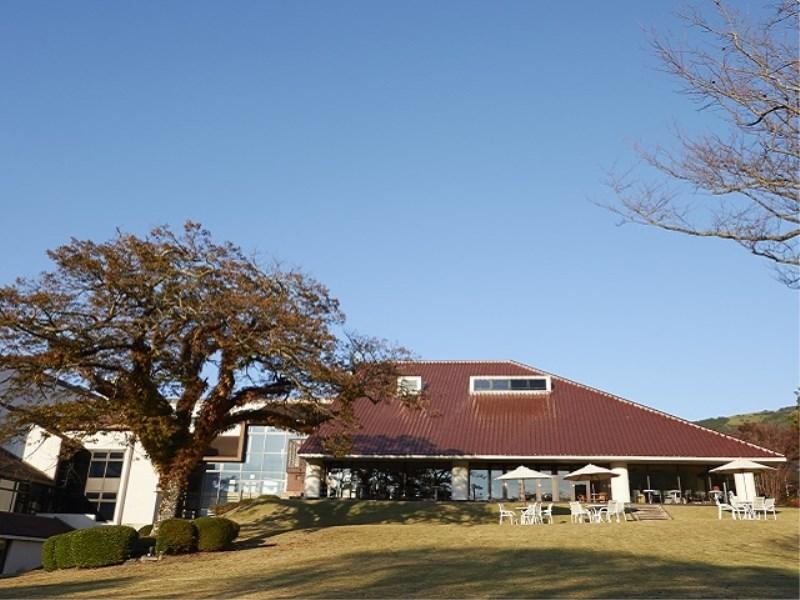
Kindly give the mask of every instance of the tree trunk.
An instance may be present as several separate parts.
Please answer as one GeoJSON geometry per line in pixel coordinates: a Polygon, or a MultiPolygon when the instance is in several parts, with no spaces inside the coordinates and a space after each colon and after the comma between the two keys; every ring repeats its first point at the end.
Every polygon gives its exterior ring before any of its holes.
{"type": "Polygon", "coordinates": [[[156,532],[161,522],[166,519],[172,518],[177,516],[178,503],[185,484],[185,478],[172,476],[167,478],[161,475],[159,482],[159,502],[153,527],[153,535],[156,532]]]}

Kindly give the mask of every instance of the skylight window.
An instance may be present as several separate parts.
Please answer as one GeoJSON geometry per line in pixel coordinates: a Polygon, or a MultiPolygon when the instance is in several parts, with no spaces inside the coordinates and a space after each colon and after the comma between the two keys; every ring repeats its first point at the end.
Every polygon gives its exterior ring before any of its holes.
{"type": "Polygon", "coordinates": [[[504,376],[472,376],[470,379],[470,393],[508,393],[512,394],[521,393],[545,393],[551,391],[551,381],[549,376],[516,376],[512,377],[504,376]]]}
{"type": "Polygon", "coordinates": [[[422,390],[422,380],[421,376],[400,376],[398,379],[398,390],[401,394],[406,395],[419,394],[422,390]]]}

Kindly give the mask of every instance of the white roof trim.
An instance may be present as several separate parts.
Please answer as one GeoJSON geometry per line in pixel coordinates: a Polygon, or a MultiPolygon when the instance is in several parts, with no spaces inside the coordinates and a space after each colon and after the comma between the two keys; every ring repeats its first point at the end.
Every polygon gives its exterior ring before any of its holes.
{"type": "Polygon", "coordinates": [[[746,458],[763,463],[781,463],[786,461],[786,457],[700,457],[668,456],[611,456],[593,455],[571,456],[561,455],[539,456],[507,455],[377,455],[349,454],[339,457],[333,455],[317,453],[302,453],[298,455],[305,458],[354,459],[417,459],[462,460],[521,461],[539,462],[543,461],[564,462],[587,461],[641,463],[669,463],[673,462],[700,463],[723,463],[742,458],[746,458]]]}

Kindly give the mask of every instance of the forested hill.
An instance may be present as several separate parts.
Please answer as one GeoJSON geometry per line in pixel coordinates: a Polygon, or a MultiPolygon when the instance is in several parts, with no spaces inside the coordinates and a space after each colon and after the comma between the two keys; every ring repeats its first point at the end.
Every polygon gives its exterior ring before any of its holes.
{"type": "Polygon", "coordinates": [[[775,410],[768,410],[752,413],[741,414],[730,416],[723,416],[704,419],[695,422],[696,424],[724,433],[733,433],[741,425],[748,422],[760,422],[769,423],[783,427],[790,425],[790,418],[793,411],[798,410],[793,406],[788,406],[775,410]]]}

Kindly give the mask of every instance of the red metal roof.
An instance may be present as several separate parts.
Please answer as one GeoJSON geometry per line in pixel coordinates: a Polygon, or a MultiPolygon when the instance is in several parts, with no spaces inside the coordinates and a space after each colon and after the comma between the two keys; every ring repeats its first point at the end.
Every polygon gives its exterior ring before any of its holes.
{"type": "MultiPolygon", "coordinates": [[[[428,396],[428,405],[420,411],[406,408],[396,403],[373,403],[365,399],[356,402],[353,410],[361,427],[351,433],[352,447],[348,455],[359,456],[609,457],[646,457],[717,458],[723,457],[780,458],[780,454],[713,431],[661,412],[551,374],[553,391],[542,394],[469,394],[469,376],[512,376],[549,374],[512,361],[493,362],[422,361],[402,363],[400,373],[421,376],[428,396]]],[[[308,438],[301,449],[301,454],[326,454],[322,440],[342,427],[332,422],[322,426],[317,434],[308,438]]]]}

